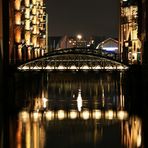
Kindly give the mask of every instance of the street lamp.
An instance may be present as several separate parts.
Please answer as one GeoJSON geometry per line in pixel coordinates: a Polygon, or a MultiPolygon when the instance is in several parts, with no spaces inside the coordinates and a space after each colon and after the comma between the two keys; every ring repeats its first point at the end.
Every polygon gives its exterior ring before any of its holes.
{"type": "Polygon", "coordinates": [[[82,39],[82,35],[80,34],[78,34],[77,37],[77,39],[81,40],[82,39]]]}

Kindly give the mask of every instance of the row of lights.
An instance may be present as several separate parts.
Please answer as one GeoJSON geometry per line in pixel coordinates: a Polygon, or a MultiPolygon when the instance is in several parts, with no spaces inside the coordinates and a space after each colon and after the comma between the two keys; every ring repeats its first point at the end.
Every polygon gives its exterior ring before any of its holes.
{"type": "MultiPolygon", "coordinates": [[[[105,118],[105,119],[110,120],[116,119],[121,120],[126,120],[128,117],[128,113],[126,111],[122,110],[120,110],[116,112],[112,110],[108,110],[104,112],[96,109],[96,110],[91,111],[87,110],[83,110],[82,112],[78,112],[77,110],[71,110],[68,112],[67,112],[63,110],[59,110],[55,112],[56,111],[48,110],[48,111],[43,113],[43,114],[40,113],[35,111],[31,113],[31,119],[32,117],[33,121],[37,121],[41,119],[43,115],[48,121],[56,119],[60,120],[67,119],[75,119],[80,118],[84,120],[92,119],[96,119],[97,120],[105,118]]],[[[19,119],[25,122],[29,121],[30,116],[29,112],[25,111],[23,111],[19,113],[19,119]]]]}
{"type": "Polygon", "coordinates": [[[44,67],[36,66],[25,66],[27,65],[23,66],[22,68],[22,66],[17,69],[24,70],[29,70],[30,69],[35,70],[39,70],[43,69],[52,70],[56,69],[61,70],[69,69],[74,70],[81,69],[86,70],[93,69],[97,70],[97,69],[101,70],[100,69],[104,70],[102,69],[109,70],[125,70],[129,67],[123,66],[119,65],[121,66],[104,66],[106,67],[96,66],[90,67],[86,65],[85,65],[81,67],[80,68],[73,65],[69,67],[66,67],[62,65],[57,66],[59,67],[49,66],[44,67]]]}

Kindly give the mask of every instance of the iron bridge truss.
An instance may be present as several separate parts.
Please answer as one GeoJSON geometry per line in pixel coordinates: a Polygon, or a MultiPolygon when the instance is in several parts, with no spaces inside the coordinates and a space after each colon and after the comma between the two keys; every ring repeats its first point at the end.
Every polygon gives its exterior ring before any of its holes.
{"type": "Polygon", "coordinates": [[[97,49],[85,48],[69,48],[65,49],[61,49],[50,52],[44,56],[27,62],[19,66],[18,67],[19,70],[26,70],[24,71],[31,70],[124,70],[128,68],[127,66],[117,60],[117,56],[116,54],[112,52],[108,52],[101,50],[97,49]]]}

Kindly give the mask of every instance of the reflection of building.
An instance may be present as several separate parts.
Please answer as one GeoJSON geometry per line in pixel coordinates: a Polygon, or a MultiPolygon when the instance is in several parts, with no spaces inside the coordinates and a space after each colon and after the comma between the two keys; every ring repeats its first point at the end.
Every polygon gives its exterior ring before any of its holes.
{"type": "Polygon", "coordinates": [[[137,0],[121,0],[121,4],[120,2],[121,7],[120,10],[121,10],[120,15],[121,15],[120,22],[120,37],[119,39],[120,43],[120,47],[121,57],[124,62],[131,64],[135,63],[140,62],[141,54],[140,48],[141,50],[141,43],[139,39],[138,38],[138,5],[137,0]]]}
{"type": "Polygon", "coordinates": [[[9,9],[10,13],[9,12],[10,21],[9,28],[10,32],[9,41],[10,45],[9,46],[9,56],[10,62],[19,62],[38,57],[44,54],[46,49],[46,40],[47,42],[46,35],[47,31],[46,26],[46,17],[45,4],[44,0],[31,0],[33,1],[27,0],[10,0],[10,5],[9,9]]]}
{"type": "Polygon", "coordinates": [[[141,120],[137,117],[132,117],[128,120],[130,121],[126,121],[123,128],[123,143],[126,147],[131,148],[137,148],[142,147],[142,125],[141,120]]]}
{"type": "Polygon", "coordinates": [[[17,129],[15,143],[15,147],[20,148],[18,147],[23,147],[25,146],[27,148],[43,148],[45,144],[45,129],[44,124],[43,122],[39,122],[39,118],[38,116],[34,114],[32,116],[37,120],[34,120],[30,119],[30,114],[28,112],[24,111],[21,111],[19,115],[19,119],[17,129]]]}

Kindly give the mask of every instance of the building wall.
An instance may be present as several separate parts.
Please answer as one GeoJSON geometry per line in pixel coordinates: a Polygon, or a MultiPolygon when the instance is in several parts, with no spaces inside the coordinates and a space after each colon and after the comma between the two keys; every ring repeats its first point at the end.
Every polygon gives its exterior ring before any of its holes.
{"type": "Polygon", "coordinates": [[[10,0],[9,15],[10,21],[9,28],[10,32],[9,45],[10,43],[9,50],[9,55],[10,63],[16,63],[28,60],[39,57],[39,56],[43,56],[46,51],[46,40],[47,42],[46,35],[47,31],[45,30],[47,29],[46,25],[46,15],[45,4],[44,0],[10,0]]]}
{"type": "Polygon", "coordinates": [[[145,64],[146,60],[148,64],[147,58],[148,59],[147,55],[148,51],[148,0],[141,0],[141,1],[139,0],[138,7],[139,5],[139,28],[138,35],[141,41],[142,45],[141,49],[142,55],[141,54],[142,63],[144,62],[145,64]]]}
{"type": "Polygon", "coordinates": [[[121,7],[120,18],[120,41],[121,45],[120,46],[122,54],[122,60],[127,63],[132,64],[137,63],[141,60],[140,57],[141,52],[140,54],[141,43],[138,37],[138,5],[137,1],[133,0],[130,1],[130,0],[125,1],[121,0],[120,7],[121,7]]]}

